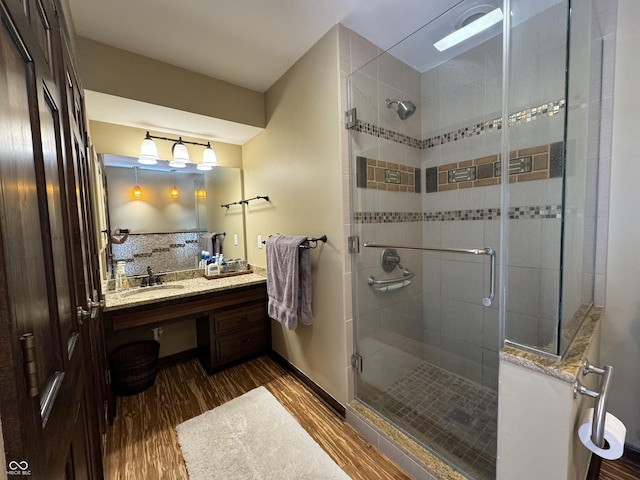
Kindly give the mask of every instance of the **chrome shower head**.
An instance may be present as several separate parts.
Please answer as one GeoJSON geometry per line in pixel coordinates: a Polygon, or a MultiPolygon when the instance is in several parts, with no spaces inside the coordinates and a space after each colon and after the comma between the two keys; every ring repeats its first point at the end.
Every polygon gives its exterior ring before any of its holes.
{"type": "Polygon", "coordinates": [[[401,120],[405,120],[414,114],[416,107],[411,101],[407,100],[390,99],[386,99],[386,104],[387,108],[392,108],[392,106],[395,102],[397,105],[397,114],[401,120]]]}

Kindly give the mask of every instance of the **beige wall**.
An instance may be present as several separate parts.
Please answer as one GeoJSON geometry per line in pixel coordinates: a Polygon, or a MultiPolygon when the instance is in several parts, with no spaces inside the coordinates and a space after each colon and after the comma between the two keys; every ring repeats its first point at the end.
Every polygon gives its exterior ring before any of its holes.
{"type": "Polygon", "coordinates": [[[329,241],[311,252],[313,274],[313,326],[300,326],[294,331],[288,331],[277,322],[272,323],[273,348],[340,402],[346,402],[347,394],[345,340],[345,321],[343,311],[343,258],[345,245],[342,239],[342,221],[340,101],[338,59],[338,29],[337,25],[305,54],[266,94],[267,125],[265,130],[243,146],[243,160],[246,196],[269,195],[270,203],[250,203],[247,208],[248,261],[252,264],[266,266],[265,248],[258,249],[257,236],[267,237],[271,234],[318,236],[325,233],[329,241]]]}
{"type": "Polygon", "coordinates": [[[243,206],[233,205],[228,208],[221,207],[221,205],[239,201],[246,198],[243,193],[242,174],[240,169],[219,167],[205,173],[205,188],[207,196],[205,200],[206,208],[206,222],[205,227],[208,232],[215,233],[226,232],[223,242],[223,256],[228,259],[246,259],[245,226],[243,211],[243,206]],[[234,243],[237,236],[237,245],[234,243]]]}
{"type": "Polygon", "coordinates": [[[76,37],[76,48],[78,69],[84,88],[90,90],[167,107],[258,127],[264,127],[264,94],[161,62],[82,37],[76,37]]]}
{"type": "Polygon", "coordinates": [[[638,206],[640,202],[640,190],[637,183],[640,173],[638,133],[639,127],[637,113],[640,108],[637,79],[640,74],[640,58],[637,53],[640,42],[640,32],[637,26],[640,21],[640,3],[636,0],[619,0],[613,111],[613,144],[612,148],[609,214],[608,247],[606,270],[606,307],[603,328],[603,362],[614,367],[608,406],[608,410],[621,420],[627,427],[626,442],[640,449],[640,383],[638,373],[640,358],[640,258],[638,252],[638,240],[640,236],[640,222],[638,218],[638,206]]]}

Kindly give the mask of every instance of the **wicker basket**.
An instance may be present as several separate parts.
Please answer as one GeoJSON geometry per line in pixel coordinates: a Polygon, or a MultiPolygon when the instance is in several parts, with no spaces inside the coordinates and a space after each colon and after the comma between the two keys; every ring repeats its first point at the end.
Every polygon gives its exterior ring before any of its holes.
{"type": "Polygon", "coordinates": [[[151,340],[152,341],[141,341],[128,344],[115,349],[109,356],[109,362],[111,373],[111,377],[112,387],[115,394],[121,396],[133,395],[144,391],[153,385],[157,373],[159,353],[159,342],[151,340]]]}

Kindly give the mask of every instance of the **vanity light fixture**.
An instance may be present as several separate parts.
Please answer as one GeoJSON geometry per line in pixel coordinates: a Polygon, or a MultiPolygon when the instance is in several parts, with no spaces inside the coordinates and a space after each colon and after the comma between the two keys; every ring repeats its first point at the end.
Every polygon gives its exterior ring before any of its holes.
{"type": "Polygon", "coordinates": [[[135,178],[135,186],[133,190],[133,193],[134,197],[138,197],[137,198],[142,196],[142,192],[141,188],[138,183],[137,172],[137,168],[138,167],[134,166],[135,178]]]}
{"type": "Polygon", "coordinates": [[[156,145],[154,139],[173,142],[172,151],[172,159],[168,166],[175,168],[185,168],[190,161],[189,154],[185,144],[195,145],[205,147],[202,158],[202,163],[198,164],[196,168],[200,170],[209,170],[213,167],[218,165],[215,153],[208,141],[207,144],[183,140],[182,137],[175,138],[171,138],[151,135],[147,130],[146,135],[142,142],[139,163],[150,165],[155,164],[159,158],[156,145]]]}
{"type": "Polygon", "coordinates": [[[152,165],[156,164],[159,158],[156,144],[152,139],[148,131],[145,137],[142,142],[141,148],[141,152],[139,157],[138,162],[145,165],[152,165]]]}
{"type": "Polygon", "coordinates": [[[503,11],[499,8],[497,8],[473,20],[459,28],[435,43],[434,46],[437,50],[441,52],[450,48],[484,31],[503,20],[503,11]]]}
{"type": "Polygon", "coordinates": [[[198,164],[196,168],[199,170],[207,171],[212,170],[212,168],[218,165],[216,156],[215,151],[211,147],[209,142],[203,152],[202,163],[198,164]]]}

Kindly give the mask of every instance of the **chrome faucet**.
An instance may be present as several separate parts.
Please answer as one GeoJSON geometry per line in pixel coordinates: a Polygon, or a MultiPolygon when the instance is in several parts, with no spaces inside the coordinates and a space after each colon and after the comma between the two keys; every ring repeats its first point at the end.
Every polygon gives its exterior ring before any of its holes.
{"type": "Polygon", "coordinates": [[[150,286],[154,285],[156,277],[155,276],[150,266],[147,266],[148,280],[148,286],[150,286]]]}

